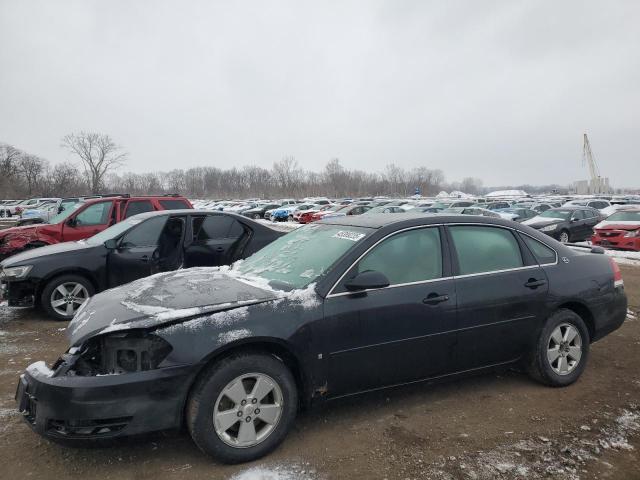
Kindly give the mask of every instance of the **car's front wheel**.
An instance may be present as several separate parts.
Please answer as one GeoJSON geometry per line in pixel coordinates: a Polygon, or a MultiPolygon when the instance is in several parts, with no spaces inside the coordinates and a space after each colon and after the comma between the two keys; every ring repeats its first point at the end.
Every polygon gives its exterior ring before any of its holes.
{"type": "Polygon", "coordinates": [[[532,354],[529,371],[534,378],[547,385],[555,387],[561,387],[569,385],[575,382],[583,372],[588,358],[590,338],[588,330],[582,318],[573,311],[566,309],[561,309],[549,317],[537,341],[532,354]]]}
{"type": "Polygon", "coordinates": [[[262,217],[258,214],[254,214],[253,216],[254,217],[252,218],[257,220],[261,218],[262,217]]]}
{"type": "Polygon", "coordinates": [[[41,304],[49,316],[57,320],[66,321],[71,320],[82,304],[86,301],[95,293],[95,289],[89,280],[83,276],[70,274],[56,277],[49,281],[44,288],[41,295],[41,304]]]}
{"type": "Polygon", "coordinates": [[[254,353],[244,353],[230,356],[208,367],[194,386],[187,403],[186,420],[189,431],[194,441],[203,452],[224,463],[242,463],[262,457],[277,447],[285,437],[293,423],[297,412],[298,398],[296,383],[291,372],[283,362],[271,355],[254,353]]]}

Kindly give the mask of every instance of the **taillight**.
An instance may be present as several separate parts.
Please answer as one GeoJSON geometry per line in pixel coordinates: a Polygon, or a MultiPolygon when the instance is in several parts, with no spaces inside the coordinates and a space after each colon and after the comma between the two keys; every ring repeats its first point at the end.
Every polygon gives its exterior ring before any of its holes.
{"type": "Polygon", "coordinates": [[[614,259],[615,258],[610,257],[609,259],[613,271],[614,277],[614,285],[615,287],[619,287],[624,285],[624,283],[620,269],[617,263],[614,259]]]}

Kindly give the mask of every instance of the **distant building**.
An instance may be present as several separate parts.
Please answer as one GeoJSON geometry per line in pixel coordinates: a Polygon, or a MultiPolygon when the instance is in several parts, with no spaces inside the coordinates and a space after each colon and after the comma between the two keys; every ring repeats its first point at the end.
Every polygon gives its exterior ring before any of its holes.
{"type": "Polygon", "coordinates": [[[609,183],[609,179],[606,177],[598,177],[591,180],[580,180],[574,182],[574,193],[581,195],[588,195],[607,194],[614,193],[609,183]]]}

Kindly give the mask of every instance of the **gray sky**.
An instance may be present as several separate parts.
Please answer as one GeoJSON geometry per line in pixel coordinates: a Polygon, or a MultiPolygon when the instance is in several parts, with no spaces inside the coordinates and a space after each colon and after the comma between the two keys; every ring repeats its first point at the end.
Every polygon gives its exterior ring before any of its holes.
{"type": "Polygon", "coordinates": [[[407,168],[421,165],[443,169],[449,181],[477,175],[488,185],[531,183],[567,183],[588,175],[581,163],[582,132],[588,133],[601,170],[618,187],[640,185],[640,2],[545,1],[329,1],[100,1],[58,1],[0,0],[0,140],[57,162],[70,158],[60,145],[62,135],[82,129],[109,133],[131,153],[127,169],[138,172],[206,165],[225,167],[253,164],[267,167],[285,155],[294,155],[302,167],[319,171],[330,158],[337,157],[349,168],[381,170],[390,161],[407,168]]]}

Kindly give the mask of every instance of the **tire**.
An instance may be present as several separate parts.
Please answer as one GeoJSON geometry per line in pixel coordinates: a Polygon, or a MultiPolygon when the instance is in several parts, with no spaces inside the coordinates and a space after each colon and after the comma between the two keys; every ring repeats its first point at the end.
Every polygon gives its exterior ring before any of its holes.
{"type": "Polygon", "coordinates": [[[41,306],[50,317],[56,320],[63,321],[70,321],[75,313],[82,303],[82,301],[87,299],[95,294],[95,290],[92,284],[87,278],[80,275],[70,274],[58,276],[50,280],[43,289],[40,299],[41,306]],[[67,301],[58,287],[62,287],[70,296],[67,301]],[[66,301],[57,306],[53,302],[65,300],[66,301]],[[82,287],[75,294],[77,285],[82,287]],[[62,311],[70,311],[70,314],[63,314],[62,311]],[[67,305],[71,305],[70,309],[67,305]]]}
{"type": "Polygon", "coordinates": [[[262,217],[258,214],[254,214],[253,217],[253,219],[257,220],[261,218],[262,217]]]}
{"type": "Polygon", "coordinates": [[[568,231],[566,230],[562,230],[559,235],[559,238],[558,238],[561,243],[568,243],[570,240],[570,235],[568,231]]]}
{"type": "Polygon", "coordinates": [[[567,309],[560,309],[548,318],[534,346],[529,366],[529,373],[533,378],[546,385],[553,387],[563,387],[574,383],[580,376],[584,370],[588,359],[590,343],[590,338],[588,330],[582,318],[572,311],[567,309]],[[565,343],[573,333],[577,334],[571,341],[565,343]],[[575,359],[579,353],[579,359],[575,359]],[[569,336],[565,332],[570,332],[569,336]]]}
{"type": "Polygon", "coordinates": [[[231,464],[245,462],[257,459],[273,451],[283,440],[293,424],[297,412],[298,394],[294,377],[284,363],[271,355],[259,353],[243,353],[233,355],[213,364],[203,372],[190,393],[186,409],[186,423],[192,439],[201,450],[220,462],[231,464]],[[261,385],[268,385],[263,391],[270,391],[267,395],[254,401],[252,389],[258,384],[251,382],[256,376],[260,376],[261,385]],[[226,423],[219,424],[213,420],[216,412],[229,412],[231,415],[216,417],[229,424],[228,430],[223,430],[226,423]],[[252,439],[243,445],[240,428],[248,426],[246,438],[252,439]],[[265,423],[261,418],[267,411],[271,423],[265,423]],[[233,391],[236,401],[232,401],[225,393],[233,391]],[[239,384],[243,390],[234,390],[239,384]],[[243,407],[240,398],[247,403],[243,407]],[[277,418],[274,412],[279,411],[277,418]],[[264,411],[260,413],[260,406],[264,411]]]}

